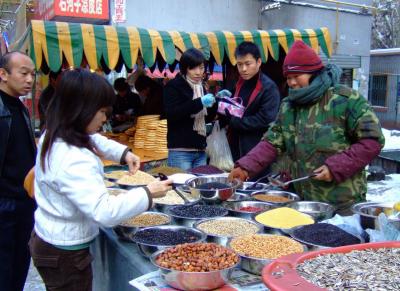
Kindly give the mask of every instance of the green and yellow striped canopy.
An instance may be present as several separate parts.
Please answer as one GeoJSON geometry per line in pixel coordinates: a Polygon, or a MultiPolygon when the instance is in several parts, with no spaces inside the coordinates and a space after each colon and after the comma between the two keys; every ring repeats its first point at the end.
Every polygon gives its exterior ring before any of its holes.
{"type": "Polygon", "coordinates": [[[226,57],[234,66],[236,62],[234,54],[235,47],[243,41],[251,41],[257,44],[261,49],[263,63],[270,57],[278,61],[280,48],[287,52],[295,40],[302,40],[318,52],[321,48],[327,57],[331,57],[331,40],[328,28],[306,29],[301,30],[293,29],[263,30],[239,31],[235,32],[227,31],[217,31],[201,33],[191,33],[179,31],[162,31],[133,27],[111,26],[32,20],[30,28],[31,54],[38,70],[46,65],[53,71],[58,71],[62,65],[63,56],[70,67],[80,67],[84,56],[91,69],[97,69],[105,65],[111,70],[115,69],[121,57],[123,62],[128,68],[132,68],[136,63],[139,53],[146,65],[152,67],[157,61],[157,51],[165,63],[172,64],[176,58],[176,48],[182,51],[192,47],[201,49],[208,60],[212,56],[217,64],[221,64],[226,57]]]}

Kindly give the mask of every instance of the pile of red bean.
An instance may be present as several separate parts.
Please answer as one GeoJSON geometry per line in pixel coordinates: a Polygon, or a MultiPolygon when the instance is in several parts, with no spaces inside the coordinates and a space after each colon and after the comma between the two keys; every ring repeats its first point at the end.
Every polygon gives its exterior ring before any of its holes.
{"type": "Polygon", "coordinates": [[[235,252],[225,247],[212,243],[191,243],[187,244],[182,244],[166,250],[156,257],[156,263],[161,267],[180,271],[191,272],[207,272],[225,269],[233,266],[238,262],[239,258],[235,252]]]}
{"type": "Polygon", "coordinates": [[[264,209],[260,207],[250,206],[243,206],[239,208],[239,211],[248,212],[258,212],[263,210],[264,209]]]}

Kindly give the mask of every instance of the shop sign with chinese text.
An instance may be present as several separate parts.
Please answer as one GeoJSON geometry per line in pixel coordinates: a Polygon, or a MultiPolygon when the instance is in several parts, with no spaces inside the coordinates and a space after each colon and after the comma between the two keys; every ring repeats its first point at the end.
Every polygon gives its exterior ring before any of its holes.
{"type": "Polygon", "coordinates": [[[77,19],[92,19],[93,21],[88,22],[96,22],[96,20],[107,21],[109,20],[109,0],[39,0],[37,5],[36,14],[36,19],[49,20],[62,20],[67,21],[77,19]]]}

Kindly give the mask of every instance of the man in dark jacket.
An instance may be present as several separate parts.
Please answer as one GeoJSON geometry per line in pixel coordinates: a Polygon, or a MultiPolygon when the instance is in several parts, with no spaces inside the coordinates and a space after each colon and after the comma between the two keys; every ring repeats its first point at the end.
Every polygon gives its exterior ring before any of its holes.
{"type": "Polygon", "coordinates": [[[30,169],[34,166],[36,154],[36,148],[28,112],[19,98],[31,92],[35,77],[34,64],[28,56],[19,52],[13,52],[3,55],[0,59],[0,263],[0,289],[6,291],[23,290],[30,262],[30,256],[28,248],[28,242],[33,227],[35,203],[27,194],[23,187],[24,178],[30,169]]]}
{"type": "Polygon", "coordinates": [[[259,70],[262,62],[259,49],[256,44],[249,42],[243,42],[235,49],[235,56],[237,60],[237,66],[240,77],[235,89],[234,97],[240,97],[246,109],[242,118],[229,115],[226,111],[229,128],[228,133],[231,150],[234,161],[247,154],[261,139],[263,135],[267,130],[270,123],[276,119],[280,103],[280,96],[279,91],[275,83],[268,77],[259,70]]]}

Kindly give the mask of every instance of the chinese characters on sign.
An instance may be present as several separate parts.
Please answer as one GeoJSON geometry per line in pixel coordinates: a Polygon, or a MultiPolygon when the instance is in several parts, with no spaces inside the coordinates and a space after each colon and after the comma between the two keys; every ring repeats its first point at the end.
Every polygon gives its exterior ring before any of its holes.
{"type": "Polygon", "coordinates": [[[72,16],[77,17],[100,18],[104,19],[108,18],[108,0],[56,0],[54,4],[55,7],[56,15],[72,16]]]}
{"type": "Polygon", "coordinates": [[[124,0],[115,0],[114,6],[114,10],[113,21],[116,23],[122,23],[126,21],[126,1],[124,0]]]}
{"type": "Polygon", "coordinates": [[[89,14],[94,14],[101,15],[102,13],[102,0],[60,0],[58,4],[59,8],[61,12],[68,12],[80,14],[80,13],[89,14]]]}

